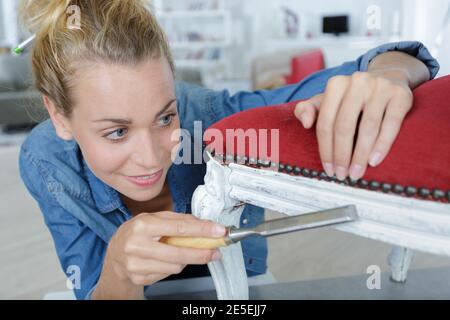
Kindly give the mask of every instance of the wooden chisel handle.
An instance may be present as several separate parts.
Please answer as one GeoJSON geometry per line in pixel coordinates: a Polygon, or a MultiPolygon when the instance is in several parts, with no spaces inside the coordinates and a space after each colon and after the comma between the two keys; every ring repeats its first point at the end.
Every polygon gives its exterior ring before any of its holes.
{"type": "Polygon", "coordinates": [[[181,247],[193,248],[202,249],[215,249],[221,247],[228,246],[224,238],[214,238],[192,237],[179,237],[163,236],[159,241],[166,244],[181,247]]]}

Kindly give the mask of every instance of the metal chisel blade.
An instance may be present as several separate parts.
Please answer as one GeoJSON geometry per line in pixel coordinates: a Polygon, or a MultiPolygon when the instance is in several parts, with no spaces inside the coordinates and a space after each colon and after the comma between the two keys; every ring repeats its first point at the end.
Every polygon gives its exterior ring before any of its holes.
{"type": "Polygon", "coordinates": [[[336,208],[315,212],[307,214],[294,216],[267,221],[253,228],[249,228],[231,229],[228,236],[232,243],[252,235],[258,235],[267,237],[287,233],[303,230],[350,222],[357,220],[357,211],[355,205],[349,205],[342,207],[336,208]]]}

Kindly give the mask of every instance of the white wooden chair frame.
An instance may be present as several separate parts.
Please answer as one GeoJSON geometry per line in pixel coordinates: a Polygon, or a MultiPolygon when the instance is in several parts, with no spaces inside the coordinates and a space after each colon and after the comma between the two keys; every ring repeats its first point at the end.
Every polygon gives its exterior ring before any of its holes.
{"type": "MultiPolygon", "coordinates": [[[[388,258],[393,280],[400,282],[405,281],[414,250],[422,251],[439,255],[450,256],[450,204],[416,199],[360,189],[334,183],[276,172],[272,170],[261,168],[254,168],[234,163],[221,163],[217,159],[210,157],[205,178],[205,185],[197,187],[192,200],[192,212],[196,217],[215,221],[225,225],[239,226],[240,217],[246,203],[273,210],[289,215],[302,214],[352,204],[356,205],[359,218],[356,222],[335,226],[335,229],[368,238],[392,244],[393,248],[388,258]]],[[[239,243],[220,249],[224,257],[219,261],[208,264],[216,288],[218,299],[248,299],[248,285],[241,245],[239,243]]]]}

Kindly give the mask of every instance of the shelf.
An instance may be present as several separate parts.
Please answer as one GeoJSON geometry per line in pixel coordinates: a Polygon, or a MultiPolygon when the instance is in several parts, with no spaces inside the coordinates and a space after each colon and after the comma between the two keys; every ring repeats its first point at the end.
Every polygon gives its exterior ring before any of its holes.
{"type": "Polygon", "coordinates": [[[334,37],[323,36],[315,38],[310,39],[304,38],[272,38],[268,39],[269,43],[277,47],[282,46],[280,47],[296,45],[301,46],[343,46],[355,48],[363,48],[379,43],[384,43],[391,42],[394,38],[385,36],[381,37],[375,36],[370,37],[346,36],[334,37]]]}
{"type": "Polygon", "coordinates": [[[225,7],[225,0],[194,0],[190,1],[166,0],[154,0],[154,7],[157,8],[155,15],[166,33],[169,40],[170,49],[174,52],[175,62],[175,66],[180,69],[195,70],[200,71],[202,82],[207,83],[214,77],[229,73],[229,63],[224,59],[225,53],[229,47],[233,44],[233,36],[232,15],[230,10],[225,7]]]}
{"type": "Polygon", "coordinates": [[[228,10],[221,9],[215,10],[178,10],[167,12],[160,11],[156,15],[162,24],[163,28],[165,25],[169,30],[175,30],[175,33],[171,35],[170,31],[168,33],[169,39],[173,39],[170,43],[171,49],[191,49],[195,50],[213,48],[221,48],[229,46],[231,43],[231,14],[228,10]],[[209,24],[213,23],[212,27],[219,28],[219,33],[216,32],[214,37],[204,36],[205,41],[197,40],[187,41],[187,35],[180,35],[178,29],[184,29],[183,26],[190,26],[194,22],[197,28],[192,30],[201,35],[205,30],[205,23],[209,24]],[[172,26],[174,25],[178,26],[175,28],[172,26]],[[212,39],[209,38],[216,38],[218,40],[212,39]]]}

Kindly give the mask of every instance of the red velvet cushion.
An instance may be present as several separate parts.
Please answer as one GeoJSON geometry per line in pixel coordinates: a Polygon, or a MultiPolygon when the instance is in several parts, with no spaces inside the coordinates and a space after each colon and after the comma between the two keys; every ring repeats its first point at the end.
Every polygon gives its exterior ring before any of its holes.
{"type": "MultiPolygon", "coordinates": [[[[412,196],[429,200],[450,201],[450,76],[427,82],[414,91],[414,106],[404,121],[401,131],[384,161],[376,168],[368,167],[364,177],[356,182],[347,179],[345,183],[354,187],[367,188],[373,190],[395,193],[404,196],[412,196]]],[[[319,155],[317,141],[314,128],[306,131],[294,115],[295,102],[282,105],[257,108],[232,115],[218,122],[211,127],[220,130],[226,138],[226,129],[268,129],[270,138],[270,129],[279,129],[280,140],[279,153],[279,170],[286,173],[331,181],[336,181],[336,179],[327,179],[324,174],[319,155]]],[[[205,136],[205,143],[209,149],[217,154],[227,153],[236,156],[236,139],[234,150],[226,149],[226,145],[232,141],[224,141],[222,150],[217,146],[218,141],[207,141],[205,136]]],[[[245,152],[246,157],[257,157],[257,154],[250,154],[251,149],[246,139],[245,152]]],[[[263,159],[259,159],[259,166],[267,165],[263,159]]],[[[267,155],[271,154],[269,142],[267,155]]],[[[247,160],[246,165],[253,165],[247,160]]],[[[274,162],[271,166],[278,167],[274,162]]],[[[258,140],[258,147],[262,146],[258,140]]]]}

